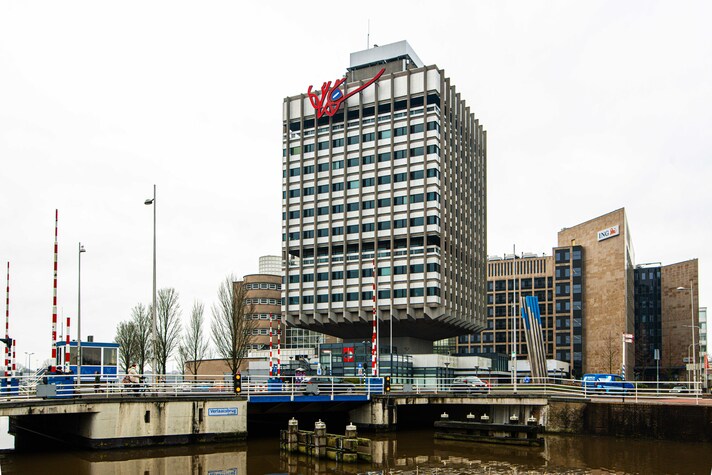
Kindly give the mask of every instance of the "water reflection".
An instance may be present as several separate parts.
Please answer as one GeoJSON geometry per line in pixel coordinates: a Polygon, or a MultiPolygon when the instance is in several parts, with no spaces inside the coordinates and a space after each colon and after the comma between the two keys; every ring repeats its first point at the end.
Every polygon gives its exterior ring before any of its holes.
{"type": "Polygon", "coordinates": [[[73,452],[34,454],[7,453],[0,455],[0,466],[3,474],[106,475],[184,475],[245,475],[279,474],[300,475],[354,474],[442,475],[501,474],[659,474],[709,474],[712,466],[712,454],[708,445],[664,441],[636,440],[583,436],[546,436],[546,446],[538,448],[512,447],[432,439],[432,431],[410,431],[389,435],[373,435],[373,463],[351,465],[322,460],[315,461],[304,456],[280,453],[277,438],[251,439],[248,443],[201,446],[185,446],[162,449],[95,452],[73,452]]]}

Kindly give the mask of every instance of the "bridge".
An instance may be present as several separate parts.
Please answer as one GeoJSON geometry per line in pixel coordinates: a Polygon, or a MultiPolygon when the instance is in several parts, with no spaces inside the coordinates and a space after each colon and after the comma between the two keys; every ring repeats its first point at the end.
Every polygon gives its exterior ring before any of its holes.
{"type": "Polygon", "coordinates": [[[416,421],[435,421],[443,411],[458,419],[470,414],[479,418],[486,413],[492,422],[505,423],[513,416],[522,421],[532,418],[549,430],[575,431],[584,418],[584,410],[592,405],[627,405],[673,407],[705,407],[700,420],[712,420],[712,401],[698,393],[675,392],[655,386],[641,384],[625,391],[592,391],[575,381],[561,381],[522,385],[496,384],[483,387],[460,386],[442,378],[411,378],[405,382],[393,382],[389,389],[383,378],[362,378],[348,379],[325,377],[300,380],[289,378],[243,377],[239,394],[222,375],[194,380],[189,376],[171,382],[161,379],[144,384],[123,384],[119,380],[106,383],[77,385],[66,381],[55,385],[54,392],[47,393],[43,385],[28,379],[0,388],[0,416],[10,417],[10,432],[16,436],[16,448],[63,444],[97,449],[238,440],[247,438],[248,425],[269,417],[282,423],[292,416],[340,414],[363,429],[387,430],[416,421]]]}

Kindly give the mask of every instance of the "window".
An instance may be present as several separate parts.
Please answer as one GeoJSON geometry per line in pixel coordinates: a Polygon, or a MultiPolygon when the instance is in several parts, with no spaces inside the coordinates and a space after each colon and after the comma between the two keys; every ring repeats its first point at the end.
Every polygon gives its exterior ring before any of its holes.
{"type": "Polygon", "coordinates": [[[317,281],[327,281],[329,278],[329,273],[327,272],[320,272],[318,273],[317,274],[317,281]]]}
{"type": "Polygon", "coordinates": [[[359,278],[359,270],[357,269],[350,269],[352,270],[347,270],[347,274],[346,275],[347,279],[359,278]]]}
{"type": "Polygon", "coordinates": [[[289,173],[290,177],[297,176],[299,176],[301,173],[301,169],[299,168],[293,168],[289,170],[289,173]]]}
{"type": "Polygon", "coordinates": [[[344,183],[342,182],[338,182],[340,183],[333,183],[332,186],[332,192],[334,192],[343,191],[344,187],[344,183]]]}
{"type": "Polygon", "coordinates": [[[314,237],[314,231],[312,230],[307,230],[303,232],[303,238],[305,239],[309,239],[314,237]]]}
{"type": "Polygon", "coordinates": [[[394,159],[402,159],[407,157],[407,151],[405,150],[398,150],[394,152],[394,159]]]}
{"type": "Polygon", "coordinates": [[[312,273],[310,274],[303,274],[302,277],[302,281],[305,282],[313,282],[314,280],[314,274],[312,273]]]}
{"type": "Polygon", "coordinates": [[[332,227],[332,235],[334,236],[343,235],[344,231],[344,229],[342,226],[332,227]]]}
{"type": "Polygon", "coordinates": [[[300,214],[301,213],[297,210],[298,211],[290,211],[289,214],[289,218],[292,219],[298,219],[300,214]]]}
{"type": "Polygon", "coordinates": [[[343,169],[344,167],[344,161],[342,160],[337,160],[332,163],[332,170],[343,169]]]}
{"type": "Polygon", "coordinates": [[[403,275],[407,274],[407,266],[394,266],[393,269],[393,274],[396,275],[403,275]]]}
{"type": "Polygon", "coordinates": [[[422,124],[417,124],[411,125],[410,130],[411,133],[419,133],[424,131],[424,124],[420,123],[422,124]]]}
{"type": "Polygon", "coordinates": [[[343,271],[333,271],[332,274],[332,279],[337,280],[339,280],[343,279],[343,271]]]}
{"type": "Polygon", "coordinates": [[[303,191],[304,196],[309,196],[314,195],[314,187],[305,187],[303,191]]]}
{"type": "Polygon", "coordinates": [[[420,193],[421,194],[414,194],[410,195],[410,203],[422,203],[424,200],[424,194],[420,193]]]}
{"type": "Polygon", "coordinates": [[[379,290],[378,293],[378,298],[381,299],[389,299],[390,297],[390,290],[379,290]]]}
{"type": "Polygon", "coordinates": [[[394,136],[398,137],[399,136],[403,136],[407,134],[407,127],[398,127],[394,129],[394,136]]]}
{"type": "Polygon", "coordinates": [[[394,205],[402,205],[406,204],[407,196],[398,196],[394,197],[394,205]]]}
{"type": "Polygon", "coordinates": [[[312,304],[314,303],[314,299],[313,295],[306,295],[302,297],[302,303],[305,304],[312,304]]]}
{"type": "Polygon", "coordinates": [[[384,130],[379,132],[379,139],[387,139],[391,137],[391,131],[389,130],[384,130]]]}
{"type": "Polygon", "coordinates": [[[299,297],[297,296],[293,297],[289,297],[288,300],[288,305],[298,305],[299,303],[299,297]]]}
{"type": "Polygon", "coordinates": [[[427,123],[427,130],[435,130],[439,131],[440,130],[439,123],[435,121],[432,121],[427,123]]]}
{"type": "Polygon", "coordinates": [[[348,234],[357,234],[359,231],[359,226],[357,225],[350,225],[346,227],[347,233],[348,234]]]}
{"type": "Polygon", "coordinates": [[[407,289],[395,289],[394,292],[394,298],[403,298],[407,297],[407,289]]]}
{"type": "Polygon", "coordinates": [[[317,229],[317,237],[328,237],[329,233],[329,229],[327,228],[319,228],[321,229],[317,229]]]}
{"type": "Polygon", "coordinates": [[[415,218],[411,218],[410,221],[411,226],[420,226],[424,225],[424,218],[422,217],[413,217],[415,218]]]}
{"type": "Polygon", "coordinates": [[[391,228],[391,224],[390,221],[381,221],[383,222],[378,222],[378,230],[387,230],[391,228]]]}
{"type": "Polygon", "coordinates": [[[438,287],[428,287],[427,290],[427,295],[430,296],[440,296],[440,288],[438,287]]]}
{"type": "Polygon", "coordinates": [[[440,151],[439,147],[436,145],[428,145],[427,148],[427,153],[430,154],[435,154],[439,155],[440,151]]]}
{"type": "Polygon", "coordinates": [[[328,141],[318,142],[318,150],[327,150],[329,147],[329,143],[328,141]]]}
{"type": "Polygon", "coordinates": [[[342,213],[344,210],[344,208],[342,204],[338,204],[340,205],[336,205],[332,206],[332,213],[342,213]]]}
{"type": "Polygon", "coordinates": [[[399,219],[393,221],[393,227],[396,229],[403,228],[407,227],[407,219],[399,219]]]}
{"type": "Polygon", "coordinates": [[[317,215],[328,215],[329,213],[329,207],[327,206],[323,207],[319,207],[317,210],[317,215]]]}
{"type": "Polygon", "coordinates": [[[375,133],[367,133],[362,135],[362,142],[370,142],[375,140],[375,133]]]}
{"type": "Polygon", "coordinates": [[[81,351],[82,355],[82,365],[101,365],[101,348],[82,347],[81,351]]]}
{"type": "Polygon", "coordinates": [[[362,209],[374,209],[375,205],[375,201],[373,200],[362,201],[362,209]]]}
{"type": "Polygon", "coordinates": [[[332,302],[342,302],[343,300],[343,293],[336,293],[332,294],[332,302]]]}
{"type": "Polygon", "coordinates": [[[375,158],[374,155],[367,155],[362,157],[362,163],[365,165],[369,164],[373,164],[375,162],[375,158]]]}
{"type": "Polygon", "coordinates": [[[372,178],[364,178],[362,181],[362,185],[363,187],[367,187],[374,186],[375,182],[375,180],[372,176],[372,178]]]}
{"type": "Polygon", "coordinates": [[[289,190],[289,197],[292,198],[299,197],[301,194],[301,190],[299,189],[293,189],[289,190]]]}
{"type": "Polygon", "coordinates": [[[410,173],[410,179],[413,180],[418,180],[422,179],[424,174],[423,170],[415,170],[411,172],[410,173]]]}
{"type": "Polygon", "coordinates": [[[300,277],[299,273],[295,275],[290,275],[289,278],[289,283],[299,283],[300,277]]]}
{"type": "Polygon", "coordinates": [[[390,161],[390,152],[386,152],[384,153],[379,153],[378,156],[378,161],[381,162],[390,161]]]}
{"type": "Polygon", "coordinates": [[[350,145],[358,144],[359,142],[359,136],[349,136],[347,139],[347,144],[350,145]]]}
{"type": "Polygon", "coordinates": [[[434,177],[439,178],[439,176],[440,174],[438,169],[434,168],[429,168],[427,171],[427,177],[434,177]]]}
{"type": "Polygon", "coordinates": [[[363,268],[362,271],[362,277],[372,277],[373,273],[373,269],[371,268],[363,268]]]}
{"type": "Polygon", "coordinates": [[[427,196],[427,201],[439,201],[440,199],[439,194],[435,192],[428,192],[426,196],[427,196]]]}
{"type": "Polygon", "coordinates": [[[424,296],[424,289],[421,287],[415,287],[411,288],[409,293],[411,298],[412,297],[420,297],[424,296]]]}
{"type": "Polygon", "coordinates": [[[317,167],[318,172],[322,172],[330,170],[329,169],[329,163],[319,163],[317,167]]]}
{"type": "Polygon", "coordinates": [[[359,299],[359,293],[357,292],[350,292],[348,293],[347,294],[347,301],[358,301],[359,299]]]}
{"type": "Polygon", "coordinates": [[[103,348],[103,366],[112,365],[117,365],[117,348],[103,348]]]}
{"type": "Polygon", "coordinates": [[[349,160],[348,158],[347,165],[349,167],[357,167],[359,164],[359,158],[350,158],[349,160]]]}
{"type": "Polygon", "coordinates": [[[391,204],[391,199],[389,198],[378,199],[378,207],[389,207],[391,204]]]}
{"type": "Polygon", "coordinates": [[[348,180],[347,187],[349,189],[357,189],[359,186],[359,180],[350,180],[349,182],[348,180]]]}
{"type": "Polygon", "coordinates": [[[362,231],[365,232],[370,232],[374,231],[374,223],[364,223],[362,226],[362,231]]]}
{"type": "Polygon", "coordinates": [[[290,155],[296,155],[301,153],[301,149],[298,145],[297,147],[291,147],[290,150],[290,155]]]}
{"type": "Polygon", "coordinates": [[[306,144],[304,147],[304,152],[306,153],[315,151],[314,150],[314,144],[306,144]]]}
{"type": "Polygon", "coordinates": [[[425,148],[421,147],[410,148],[410,156],[413,157],[420,156],[424,155],[424,149],[425,148]]]}
{"type": "Polygon", "coordinates": [[[391,275],[391,271],[390,267],[379,267],[378,270],[378,276],[387,276],[391,275]]]}
{"type": "Polygon", "coordinates": [[[407,173],[398,173],[393,175],[393,180],[396,183],[403,182],[407,181],[407,173]]]}
{"type": "Polygon", "coordinates": [[[353,203],[348,203],[347,206],[347,211],[349,212],[354,211],[358,211],[359,209],[359,202],[355,202],[353,203]]]}
{"type": "Polygon", "coordinates": [[[334,148],[339,147],[343,147],[344,145],[344,139],[342,138],[337,138],[339,139],[334,139],[332,142],[332,144],[334,148]]]}
{"type": "Polygon", "coordinates": [[[440,272],[440,265],[437,263],[428,263],[426,267],[428,273],[429,272],[440,272]]]}
{"type": "Polygon", "coordinates": [[[432,215],[427,217],[427,224],[431,225],[429,224],[439,225],[440,223],[439,217],[434,215],[432,215]]]}
{"type": "Polygon", "coordinates": [[[299,232],[292,232],[290,233],[289,234],[289,240],[299,240],[299,232]]]}
{"type": "Polygon", "coordinates": [[[305,175],[308,174],[313,174],[315,170],[315,168],[313,165],[303,166],[303,172],[305,175]]]}
{"type": "Polygon", "coordinates": [[[318,294],[317,297],[317,303],[327,303],[328,301],[328,294],[318,294]]]}

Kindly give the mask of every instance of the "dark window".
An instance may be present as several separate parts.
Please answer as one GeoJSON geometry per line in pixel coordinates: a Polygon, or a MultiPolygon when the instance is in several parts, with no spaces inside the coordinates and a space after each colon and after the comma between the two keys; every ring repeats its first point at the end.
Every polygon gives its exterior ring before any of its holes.
{"type": "Polygon", "coordinates": [[[293,198],[295,197],[299,197],[301,193],[301,190],[299,189],[291,189],[293,190],[289,190],[289,197],[293,198]]]}
{"type": "Polygon", "coordinates": [[[374,231],[374,223],[364,223],[362,226],[362,231],[365,232],[369,232],[374,231]]]}
{"type": "Polygon", "coordinates": [[[344,139],[342,138],[338,138],[340,139],[334,139],[332,142],[334,148],[339,147],[343,147],[344,145],[344,139]]]}
{"type": "Polygon", "coordinates": [[[411,218],[410,221],[411,226],[420,226],[424,225],[424,218],[422,217],[413,217],[415,218],[411,218]]]}
{"type": "Polygon", "coordinates": [[[343,279],[343,271],[333,271],[332,274],[332,279],[337,280],[343,279]]]}
{"type": "Polygon", "coordinates": [[[317,215],[328,215],[329,213],[329,207],[327,206],[323,207],[319,207],[317,210],[317,215]]]}
{"type": "Polygon", "coordinates": [[[390,206],[391,202],[390,198],[384,198],[378,200],[378,207],[386,207],[390,206]]]}
{"type": "Polygon", "coordinates": [[[292,219],[298,219],[300,214],[301,213],[297,210],[298,211],[290,211],[289,214],[289,218],[292,219]]]}
{"type": "Polygon", "coordinates": [[[415,147],[410,149],[410,155],[411,157],[422,156],[424,153],[424,148],[422,147],[415,147]]]}
{"type": "Polygon", "coordinates": [[[329,147],[329,142],[327,141],[323,141],[325,142],[319,142],[318,145],[318,150],[327,150],[329,147]]]}
{"type": "Polygon", "coordinates": [[[410,176],[411,180],[422,179],[424,176],[424,171],[422,170],[415,170],[410,173],[410,176]]]}
{"type": "Polygon", "coordinates": [[[341,235],[343,235],[344,231],[344,229],[342,226],[332,227],[332,235],[336,236],[341,235]]]}
{"type": "Polygon", "coordinates": [[[359,226],[357,225],[350,225],[346,227],[347,233],[348,234],[357,234],[359,231],[359,226]]]}
{"type": "Polygon", "coordinates": [[[380,185],[385,184],[389,184],[391,181],[391,176],[389,175],[378,176],[378,184],[380,185]]]}
{"type": "Polygon", "coordinates": [[[394,152],[394,159],[402,159],[407,157],[407,151],[405,150],[398,150],[394,152]]]}
{"type": "Polygon", "coordinates": [[[373,178],[364,178],[362,181],[362,185],[363,187],[367,187],[374,186],[375,182],[375,179],[373,178]]]}
{"type": "Polygon", "coordinates": [[[403,136],[407,134],[407,127],[396,127],[394,130],[394,134],[396,137],[401,136],[403,136]]]}
{"type": "Polygon", "coordinates": [[[304,147],[304,152],[313,152],[314,150],[314,144],[306,144],[304,147]]]}
{"type": "Polygon", "coordinates": [[[407,196],[398,196],[394,197],[394,205],[402,205],[406,204],[407,196]]]}
{"type": "Polygon", "coordinates": [[[312,295],[307,295],[309,296],[303,296],[302,298],[302,302],[305,304],[312,304],[314,303],[314,299],[312,295]]]}
{"type": "Polygon", "coordinates": [[[354,202],[356,203],[348,203],[347,206],[347,212],[356,211],[360,210],[359,209],[359,202],[354,202]]]}
{"type": "Polygon", "coordinates": [[[341,213],[345,210],[344,209],[343,205],[339,204],[340,205],[336,205],[332,206],[332,213],[341,213]]]}
{"type": "Polygon", "coordinates": [[[342,160],[337,160],[339,161],[334,161],[332,164],[332,168],[333,170],[342,169],[344,168],[344,161],[342,160]]]}
{"type": "Polygon", "coordinates": [[[346,271],[346,275],[347,279],[358,278],[359,276],[359,270],[357,269],[351,269],[353,270],[348,270],[346,271]]]}
{"type": "Polygon", "coordinates": [[[315,170],[315,168],[313,165],[303,166],[303,172],[305,175],[308,174],[313,174],[315,170]]]}
{"type": "Polygon", "coordinates": [[[329,273],[327,272],[320,272],[318,273],[317,274],[317,281],[327,281],[329,278],[329,273]]]}
{"type": "Polygon", "coordinates": [[[414,287],[410,289],[410,293],[409,291],[411,297],[419,297],[424,296],[424,289],[421,287],[414,287]]]}
{"type": "Polygon", "coordinates": [[[375,158],[374,155],[367,155],[362,157],[362,162],[364,165],[369,164],[371,164],[375,162],[375,158]]]}
{"type": "Polygon", "coordinates": [[[328,193],[329,189],[329,186],[327,185],[319,185],[317,188],[317,193],[319,194],[328,193]]]}
{"type": "Polygon", "coordinates": [[[427,170],[427,177],[439,177],[440,174],[438,169],[434,168],[431,168],[427,170]]]}
{"type": "Polygon", "coordinates": [[[424,130],[424,124],[420,123],[422,124],[417,124],[411,125],[410,130],[411,133],[416,133],[423,132],[424,130]]]}
{"type": "Polygon", "coordinates": [[[343,300],[343,293],[336,293],[332,294],[332,302],[342,302],[343,300]]]}
{"type": "Polygon", "coordinates": [[[373,200],[362,201],[362,209],[373,209],[375,206],[375,201],[373,200]]]}
{"type": "Polygon", "coordinates": [[[314,231],[312,230],[307,230],[303,232],[303,238],[305,239],[309,239],[314,237],[314,231]]]}
{"type": "Polygon", "coordinates": [[[350,158],[349,160],[348,158],[347,165],[349,167],[357,167],[359,164],[359,158],[350,158]]]}
{"type": "Polygon", "coordinates": [[[320,228],[322,229],[317,229],[317,237],[327,237],[329,234],[329,229],[327,228],[320,228]]]}
{"type": "Polygon", "coordinates": [[[390,221],[381,221],[383,222],[378,222],[378,230],[386,230],[391,228],[391,224],[390,221]]]}
{"type": "Polygon", "coordinates": [[[329,169],[329,163],[321,163],[317,165],[317,171],[319,172],[328,171],[329,169]]]}
{"type": "Polygon", "coordinates": [[[391,137],[391,131],[389,130],[383,130],[378,133],[379,137],[379,139],[386,139],[391,137]]]}
{"type": "Polygon", "coordinates": [[[427,130],[435,130],[439,131],[440,130],[439,123],[435,121],[431,121],[427,123],[427,130]]]}
{"type": "Polygon", "coordinates": [[[370,142],[375,140],[375,133],[367,133],[362,135],[362,142],[370,142]]]}
{"type": "Polygon", "coordinates": [[[410,203],[420,203],[424,201],[424,194],[420,193],[418,194],[414,194],[410,195],[410,203]]]}
{"type": "Polygon", "coordinates": [[[317,303],[327,303],[329,298],[328,294],[321,294],[317,295],[317,303]]]}
{"type": "Polygon", "coordinates": [[[301,169],[299,168],[293,168],[289,170],[289,175],[293,177],[294,176],[299,176],[301,173],[301,169]]]}
{"type": "Polygon", "coordinates": [[[358,144],[359,142],[359,136],[349,136],[347,139],[348,146],[349,145],[358,144]]]}
{"type": "Polygon", "coordinates": [[[378,156],[378,161],[380,162],[389,161],[390,159],[390,152],[387,152],[383,153],[379,153],[378,156]]]}
{"type": "Polygon", "coordinates": [[[432,153],[435,154],[439,155],[440,151],[438,146],[436,145],[428,145],[427,148],[427,153],[430,154],[432,153]]]}
{"type": "Polygon", "coordinates": [[[396,229],[403,228],[407,227],[407,219],[399,219],[393,221],[393,227],[396,229]]]}
{"type": "Polygon", "coordinates": [[[407,173],[395,173],[393,177],[393,181],[396,183],[403,182],[407,181],[407,173]]]}
{"type": "Polygon", "coordinates": [[[426,196],[427,197],[427,201],[439,201],[440,198],[438,193],[434,192],[428,192],[426,196]]]}
{"type": "Polygon", "coordinates": [[[332,191],[335,192],[339,191],[343,191],[344,187],[344,183],[342,182],[338,183],[333,183],[332,186],[332,191]]]}
{"type": "Polygon", "coordinates": [[[359,180],[349,180],[347,184],[347,189],[357,189],[359,185],[359,180]]]}

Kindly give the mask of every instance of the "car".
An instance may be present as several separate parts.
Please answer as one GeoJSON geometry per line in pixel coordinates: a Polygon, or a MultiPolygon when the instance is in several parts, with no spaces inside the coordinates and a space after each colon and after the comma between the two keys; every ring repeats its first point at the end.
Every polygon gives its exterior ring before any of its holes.
{"type": "Polygon", "coordinates": [[[683,385],[677,385],[673,387],[670,390],[671,393],[685,393],[692,392],[687,386],[683,385]]]}
{"type": "Polygon", "coordinates": [[[332,390],[335,395],[342,394],[350,394],[354,392],[355,386],[354,384],[339,377],[305,377],[296,387],[297,391],[302,391],[310,395],[327,394],[331,394],[332,390]]]}
{"type": "Polygon", "coordinates": [[[489,387],[486,383],[479,378],[475,376],[470,376],[464,377],[460,376],[453,379],[451,386],[451,390],[456,393],[470,393],[474,392],[487,391],[489,387]]]}
{"type": "Polygon", "coordinates": [[[634,390],[635,386],[630,382],[623,379],[620,375],[607,373],[592,373],[588,374],[585,374],[582,379],[582,389],[597,392],[604,392],[607,394],[626,394],[630,391],[634,390]]]}

